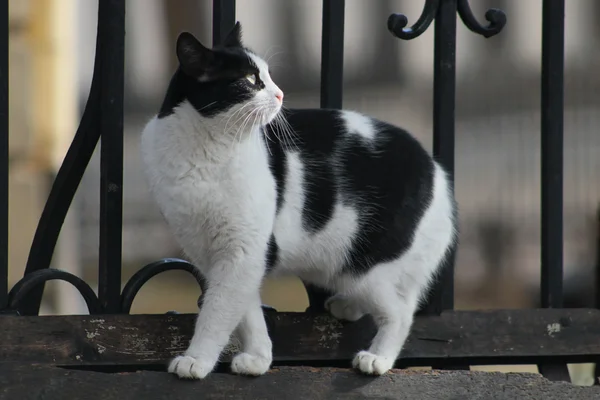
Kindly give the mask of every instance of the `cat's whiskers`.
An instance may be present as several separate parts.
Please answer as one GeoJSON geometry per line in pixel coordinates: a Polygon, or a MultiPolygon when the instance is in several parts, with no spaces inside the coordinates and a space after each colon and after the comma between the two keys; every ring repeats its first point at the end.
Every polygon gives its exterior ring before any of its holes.
{"type": "MultiPolygon", "coordinates": [[[[253,138],[253,142],[255,146],[260,149],[261,147],[261,135],[262,137],[261,131],[265,114],[266,107],[262,106],[263,107],[259,107],[258,113],[256,115],[251,127],[251,130],[253,138]]],[[[269,147],[265,144],[269,154],[272,154],[269,147]]]]}
{"type": "Polygon", "coordinates": [[[285,131],[285,133],[288,137],[289,141],[290,140],[293,144],[297,138],[295,130],[293,129],[285,117],[281,114],[278,115],[280,116],[279,120],[285,131]]]}
{"type": "Polygon", "coordinates": [[[275,119],[275,126],[282,130],[282,132],[284,143],[288,148],[297,149],[296,139],[297,139],[296,133],[287,120],[282,114],[283,113],[278,113],[275,119]]]}
{"type": "Polygon", "coordinates": [[[277,115],[273,121],[272,123],[273,127],[273,132],[277,139],[281,144],[285,144],[284,142],[285,138],[279,135],[283,133],[279,130],[281,129],[280,127],[278,115],[277,115]]]}
{"type": "MultiPolygon", "coordinates": [[[[255,107],[255,108],[245,113],[233,123],[237,125],[238,121],[242,120],[242,123],[238,127],[234,135],[233,141],[231,144],[231,152],[237,145],[241,143],[242,137],[245,130],[246,126],[253,114],[255,114],[259,107],[255,107]]],[[[249,105],[253,105],[250,103],[242,107],[244,108],[249,105]]]]}
{"type": "MultiPolygon", "coordinates": [[[[225,124],[224,133],[227,133],[228,124],[230,123],[233,118],[240,114],[242,115],[234,121],[233,125],[237,124],[245,115],[247,115],[242,112],[243,111],[248,107],[253,105],[254,104],[250,102],[246,104],[245,104],[229,116],[228,117],[227,121],[225,124]]],[[[222,120],[225,118],[223,116],[222,120]]]]}
{"type": "Polygon", "coordinates": [[[250,130],[255,137],[253,138],[254,142],[259,147],[262,139],[265,146],[270,155],[272,155],[271,150],[267,143],[262,136],[268,137],[268,134],[266,130],[266,120],[267,112],[269,109],[270,102],[263,101],[257,105],[258,111],[255,116],[253,120],[251,125],[250,130]]]}
{"type": "Polygon", "coordinates": [[[267,59],[267,64],[269,64],[269,67],[277,66],[278,65],[271,64],[271,59],[276,56],[280,55],[284,53],[283,51],[278,51],[280,52],[275,53],[269,57],[268,61],[267,59]]]}
{"type": "Polygon", "coordinates": [[[253,141],[254,145],[260,148],[260,125],[262,125],[262,122],[264,118],[264,113],[265,109],[264,106],[259,108],[259,111],[256,116],[251,127],[252,137],[253,135],[253,141]]]}
{"type": "Polygon", "coordinates": [[[248,103],[232,114],[229,118],[224,128],[224,134],[229,134],[228,124],[231,124],[231,129],[234,134],[234,143],[237,139],[237,136],[240,132],[244,123],[250,116],[255,109],[245,110],[244,109],[252,105],[251,103],[248,103]],[[235,117],[237,117],[232,123],[231,120],[235,117]]]}
{"type": "MultiPolygon", "coordinates": [[[[268,58],[269,56],[268,55],[270,51],[276,47],[277,46],[273,45],[269,47],[266,51],[263,57],[263,59],[267,60],[270,58],[268,58]]],[[[268,64],[268,61],[267,62],[268,64]]]]}
{"type": "Polygon", "coordinates": [[[252,122],[250,127],[250,131],[253,130],[257,120],[257,117],[260,115],[261,109],[260,105],[258,105],[247,114],[237,131],[234,138],[233,145],[231,149],[233,151],[234,148],[241,143],[243,135],[247,130],[248,123],[252,122]]]}
{"type": "Polygon", "coordinates": [[[241,141],[242,136],[246,129],[246,126],[249,122],[253,115],[257,112],[259,108],[257,107],[256,107],[247,113],[247,115],[246,113],[242,122],[235,133],[234,142],[238,141],[238,145],[241,141]]]}
{"type": "Polygon", "coordinates": [[[217,103],[217,101],[214,101],[204,106],[197,111],[200,111],[205,110],[207,108],[217,103]]]}
{"type": "Polygon", "coordinates": [[[269,144],[269,140],[267,131],[266,126],[262,128],[261,129],[259,133],[261,137],[259,140],[262,140],[270,156],[271,155],[272,157],[273,153],[271,151],[269,144]]]}
{"type": "Polygon", "coordinates": [[[281,143],[282,141],[281,137],[279,136],[277,128],[278,128],[276,121],[274,120],[272,123],[273,129],[273,131],[272,129],[274,135],[277,140],[277,142],[281,143]]]}
{"type": "Polygon", "coordinates": [[[269,47],[266,52],[265,55],[264,59],[266,59],[266,63],[270,65],[270,61],[273,57],[277,55],[282,54],[286,51],[283,50],[277,51],[273,53],[273,54],[269,56],[268,54],[270,51],[270,50],[275,48],[279,46],[272,45],[274,46],[269,47]]]}

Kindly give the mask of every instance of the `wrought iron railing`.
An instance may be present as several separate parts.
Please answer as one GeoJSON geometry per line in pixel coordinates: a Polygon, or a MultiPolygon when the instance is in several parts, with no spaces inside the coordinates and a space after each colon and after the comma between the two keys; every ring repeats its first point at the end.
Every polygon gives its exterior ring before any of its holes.
{"type": "MultiPolygon", "coordinates": [[[[99,2],[98,30],[93,78],[89,97],[79,127],[51,189],[34,237],[23,278],[8,291],[8,2],[0,6],[0,311],[21,315],[12,317],[12,329],[24,329],[34,323],[27,316],[38,315],[45,282],[56,279],[72,283],[85,299],[90,315],[127,314],[138,291],[151,277],[169,270],[183,270],[192,274],[202,288],[203,281],[191,263],[178,259],[165,259],[142,267],[121,290],[122,194],[123,193],[123,91],[124,91],[125,0],[103,0],[99,2]],[[87,165],[99,140],[101,144],[99,281],[97,296],[88,283],[68,272],[49,268],[61,228],[87,165]]],[[[413,338],[408,340],[400,365],[432,365],[445,368],[466,368],[469,364],[494,363],[538,363],[543,373],[565,379],[566,363],[600,360],[600,339],[595,343],[593,330],[600,332],[600,313],[597,310],[561,310],[563,297],[563,60],[564,60],[564,0],[543,0],[542,99],[542,242],[541,242],[541,307],[559,310],[530,310],[528,311],[454,312],[454,273],[452,264],[447,267],[423,311],[423,319],[416,319],[413,338]],[[535,336],[555,322],[558,326],[539,343],[535,336]],[[555,334],[561,328],[569,333],[562,336],[555,334]],[[488,336],[501,335],[497,340],[488,336]]],[[[404,14],[391,14],[387,27],[394,36],[407,41],[422,35],[434,21],[433,155],[453,174],[455,141],[455,83],[457,14],[472,32],[489,37],[499,33],[507,22],[502,10],[491,9],[486,12],[487,26],[481,25],[471,11],[467,0],[425,0],[422,15],[410,28],[404,14]]],[[[353,327],[332,326],[331,329],[343,331],[350,342],[336,342],[335,340],[315,341],[315,348],[291,348],[280,337],[290,338],[310,329],[322,317],[309,312],[291,318],[287,312],[275,320],[267,313],[271,333],[274,335],[275,363],[303,362],[316,365],[337,365],[336,362],[349,358],[355,343],[366,340],[372,329],[360,324],[353,327]]],[[[323,0],[322,65],[321,65],[321,107],[342,108],[343,37],[345,0],[323,0]]],[[[94,336],[81,339],[71,353],[51,356],[39,353],[40,362],[47,358],[64,365],[153,364],[172,354],[173,349],[155,352],[152,359],[145,352],[123,362],[122,354],[91,349],[94,336]]],[[[213,42],[218,42],[235,22],[235,0],[213,0],[213,42]]],[[[57,325],[57,320],[44,320],[52,326],[64,326],[64,318],[71,318],[69,334],[76,335],[76,329],[87,329],[99,321],[97,318],[62,317],[63,325],[57,325]]],[[[134,316],[115,316],[121,324],[166,329],[166,320],[151,318],[142,323],[134,316]]],[[[310,310],[320,312],[327,294],[308,286],[310,310]]],[[[186,315],[169,318],[169,329],[188,331],[191,322],[186,315]]],[[[22,358],[22,351],[0,350],[4,357],[22,358]]],[[[155,336],[144,337],[159,347],[162,342],[155,336]]],[[[27,353],[30,359],[37,350],[27,353]]]]}

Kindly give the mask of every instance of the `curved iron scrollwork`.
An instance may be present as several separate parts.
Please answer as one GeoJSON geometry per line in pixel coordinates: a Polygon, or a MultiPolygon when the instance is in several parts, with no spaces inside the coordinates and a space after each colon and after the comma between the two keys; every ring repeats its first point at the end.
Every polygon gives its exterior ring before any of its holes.
{"type": "MultiPolygon", "coordinates": [[[[437,15],[441,0],[426,0],[421,14],[417,21],[410,28],[406,28],[408,21],[407,17],[402,14],[392,14],[388,19],[388,30],[396,37],[405,40],[410,40],[419,36],[426,31],[437,15]]],[[[468,0],[457,0],[457,11],[461,19],[468,29],[487,38],[491,37],[499,33],[505,25],[507,20],[504,12],[498,9],[489,9],[484,16],[489,23],[489,25],[485,27],[478,22],[471,11],[468,0]]]]}
{"type": "Polygon", "coordinates": [[[90,314],[100,314],[103,310],[99,300],[94,291],[87,283],[80,278],[68,272],[56,269],[49,268],[47,269],[39,270],[26,275],[13,287],[9,293],[9,309],[16,310],[20,313],[23,301],[31,291],[48,281],[53,280],[60,280],[71,283],[79,292],[85,301],[90,314]]]}
{"type": "MultiPolygon", "coordinates": [[[[121,300],[121,312],[126,313],[130,312],[133,302],[137,294],[144,284],[157,275],[164,272],[169,271],[179,270],[188,272],[194,276],[204,294],[206,288],[206,282],[196,267],[188,261],[174,258],[166,258],[152,263],[145,266],[134,274],[125,286],[122,293],[121,300]]],[[[272,312],[276,312],[275,308],[264,304],[261,306],[264,313],[272,312]]],[[[202,295],[198,298],[198,307],[201,307],[202,295]]],[[[173,311],[168,311],[167,314],[175,315],[179,312],[173,311]]]]}
{"type": "Polygon", "coordinates": [[[505,13],[501,10],[492,8],[486,11],[485,18],[490,24],[486,27],[482,26],[475,18],[469,6],[468,0],[458,0],[457,5],[458,14],[465,25],[473,32],[481,35],[487,38],[491,37],[499,33],[504,27],[507,21],[505,13]]]}
{"type": "MultiPolygon", "coordinates": [[[[36,272],[49,268],[56,244],[65,218],[84,173],[99,140],[101,132],[103,94],[103,79],[111,79],[106,73],[107,63],[111,63],[111,48],[106,46],[106,42],[110,41],[111,35],[118,34],[119,26],[113,20],[124,21],[123,15],[125,11],[123,0],[99,1],[97,35],[93,76],[90,92],[81,121],[72,142],[54,181],[38,224],[30,250],[25,271],[25,277],[36,272]]],[[[22,310],[24,315],[34,315],[38,312],[43,292],[43,280],[40,285],[34,288],[22,304],[22,310]]],[[[114,73],[123,73],[115,70],[114,73]]]]}
{"type": "MultiPolygon", "coordinates": [[[[155,276],[163,272],[177,270],[186,271],[193,275],[200,286],[203,293],[206,288],[205,282],[198,270],[194,265],[184,260],[173,258],[168,258],[147,265],[142,268],[133,275],[124,287],[121,297],[121,312],[125,313],[129,313],[135,297],[143,285],[155,276]]],[[[197,301],[200,303],[200,299],[197,301]]]]}
{"type": "Polygon", "coordinates": [[[406,28],[408,21],[407,17],[402,14],[392,14],[388,19],[388,30],[395,36],[404,40],[410,40],[419,36],[426,31],[436,16],[440,0],[426,0],[422,13],[416,22],[410,28],[406,28]]]}

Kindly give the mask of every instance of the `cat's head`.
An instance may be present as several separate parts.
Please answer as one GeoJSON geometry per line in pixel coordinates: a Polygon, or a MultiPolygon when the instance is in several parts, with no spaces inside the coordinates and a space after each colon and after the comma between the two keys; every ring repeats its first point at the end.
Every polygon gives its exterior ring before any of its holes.
{"type": "Polygon", "coordinates": [[[241,24],[238,22],[220,45],[210,49],[201,44],[192,34],[185,32],[180,34],[177,41],[176,52],[179,63],[179,74],[185,75],[184,84],[180,85],[181,95],[190,102],[201,115],[208,118],[217,118],[221,121],[228,121],[230,126],[239,125],[243,123],[263,126],[272,121],[282,108],[283,93],[271,78],[267,62],[242,45],[241,24]]]}

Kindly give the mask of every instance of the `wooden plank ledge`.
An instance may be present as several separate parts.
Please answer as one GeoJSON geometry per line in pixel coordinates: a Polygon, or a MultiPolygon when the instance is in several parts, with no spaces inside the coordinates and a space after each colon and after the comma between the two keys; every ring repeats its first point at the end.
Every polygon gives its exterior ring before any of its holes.
{"type": "MultiPolygon", "coordinates": [[[[440,316],[418,317],[396,367],[425,365],[439,367],[454,364],[535,364],[557,362],[600,362],[600,309],[540,309],[533,310],[477,311],[456,311],[444,313],[440,316]]],[[[34,363],[64,366],[99,366],[106,365],[155,366],[163,369],[167,360],[185,351],[191,337],[195,320],[195,315],[106,315],[102,316],[63,316],[39,317],[0,316],[3,336],[0,342],[0,362],[34,363]]],[[[266,316],[274,347],[275,365],[301,365],[347,367],[355,352],[367,346],[376,331],[369,317],[353,323],[342,323],[327,315],[267,312],[266,316]]],[[[224,362],[230,361],[226,354],[224,362]]]]}
{"type": "Polygon", "coordinates": [[[49,366],[13,365],[0,365],[0,400],[29,399],[62,400],[67,399],[105,400],[142,399],[272,399],[349,400],[370,398],[383,399],[471,399],[493,400],[538,399],[542,400],[567,399],[589,400],[600,398],[600,387],[579,387],[568,383],[551,382],[536,374],[512,374],[460,371],[434,371],[428,372],[401,370],[394,370],[382,377],[368,377],[347,369],[296,367],[284,367],[272,370],[264,376],[256,378],[241,377],[225,373],[214,373],[202,381],[183,381],[171,374],[147,371],[111,374],[87,371],[68,370],[49,366]]]}

